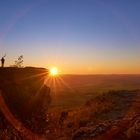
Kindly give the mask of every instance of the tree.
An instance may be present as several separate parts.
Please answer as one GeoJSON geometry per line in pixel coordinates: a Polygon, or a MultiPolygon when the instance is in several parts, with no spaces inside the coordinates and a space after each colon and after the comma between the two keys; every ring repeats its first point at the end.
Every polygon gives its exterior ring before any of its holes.
{"type": "Polygon", "coordinates": [[[23,55],[20,55],[16,61],[15,62],[15,67],[22,67],[23,63],[23,55]]]}

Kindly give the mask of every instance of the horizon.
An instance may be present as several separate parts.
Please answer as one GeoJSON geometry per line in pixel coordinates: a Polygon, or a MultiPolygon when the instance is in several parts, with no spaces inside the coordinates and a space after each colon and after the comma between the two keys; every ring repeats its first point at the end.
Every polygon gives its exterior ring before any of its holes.
{"type": "Polygon", "coordinates": [[[140,54],[140,32],[139,25],[140,21],[139,17],[140,7],[140,0],[133,1],[129,0],[117,1],[105,0],[107,1],[97,0],[70,0],[72,1],[64,0],[40,0],[42,1],[34,0],[28,0],[22,1],[14,0],[0,1],[0,16],[1,20],[0,25],[0,51],[1,49],[0,58],[6,53],[5,66],[9,66],[13,65],[18,56],[23,55],[24,57],[24,66],[42,67],[44,68],[57,67],[58,73],[62,74],[87,75],[101,74],[105,75],[124,74],[131,74],[140,75],[140,70],[139,61],[140,57],[139,52],[140,54]]]}
{"type": "MultiPolygon", "coordinates": [[[[123,76],[127,75],[125,76],[129,75],[127,76],[131,75],[129,76],[133,75],[131,76],[137,75],[135,76],[140,75],[140,73],[59,73],[59,71],[55,77],[60,76],[64,76],[62,75],[66,76],[64,75],[71,76],[88,76],[92,75],[90,76],[94,75],[92,76],[96,75],[100,75],[103,76],[101,75],[105,76],[103,75],[108,76],[106,75],[111,76],[118,76],[125,75],[123,76]]],[[[49,68],[41,67],[27,66],[24,67],[19,67],[21,68],[38,68],[42,69],[51,70],[49,68]]],[[[16,67],[8,66],[1,69],[8,68],[20,68],[18,67],[16,67]]]]}

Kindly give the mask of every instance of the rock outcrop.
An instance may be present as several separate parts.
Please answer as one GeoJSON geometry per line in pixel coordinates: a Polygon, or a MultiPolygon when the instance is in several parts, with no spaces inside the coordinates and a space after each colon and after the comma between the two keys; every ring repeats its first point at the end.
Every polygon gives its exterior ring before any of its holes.
{"type": "MultiPolygon", "coordinates": [[[[31,67],[21,68],[14,68],[11,67],[7,68],[0,68],[0,88],[2,96],[11,114],[24,124],[27,128],[36,133],[43,133],[44,129],[46,125],[45,123],[46,119],[46,112],[51,101],[50,88],[45,85],[44,83],[45,79],[48,74],[48,70],[43,68],[35,68],[31,67]]],[[[5,119],[0,111],[0,117],[2,120],[5,119]]],[[[3,124],[3,126],[5,125],[7,124],[3,124]]]]}

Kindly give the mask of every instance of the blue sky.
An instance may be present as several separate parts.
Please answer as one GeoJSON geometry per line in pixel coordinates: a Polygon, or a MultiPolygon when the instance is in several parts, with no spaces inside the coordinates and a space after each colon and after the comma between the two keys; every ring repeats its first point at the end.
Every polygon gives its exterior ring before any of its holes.
{"type": "Polygon", "coordinates": [[[6,66],[12,65],[17,57],[22,54],[24,55],[24,66],[37,66],[46,67],[55,66],[59,68],[62,73],[140,73],[140,66],[138,66],[140,58],[140,40],[140,15],[139,17],[140,9],[140,0],[68,0],[0,0],[0,48],[1,56],[5,53],[7,54],[6,61],[6,66]]]}

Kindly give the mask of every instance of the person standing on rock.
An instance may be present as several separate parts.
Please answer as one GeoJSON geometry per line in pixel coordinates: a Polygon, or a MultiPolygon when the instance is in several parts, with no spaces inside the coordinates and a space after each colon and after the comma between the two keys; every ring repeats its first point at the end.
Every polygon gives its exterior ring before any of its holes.
{"type": "Polygon", "coordinates": [[[2,57],[1,60],[1,67],[5,67],[4,66],[5,59],[4,58],[6,55],[2,57]]]}
{"type": "Polygon", "coordinates": [[[5,60],[3,56],[1,59],[1,67],[4,67],[4,64],[5,60]]]}

